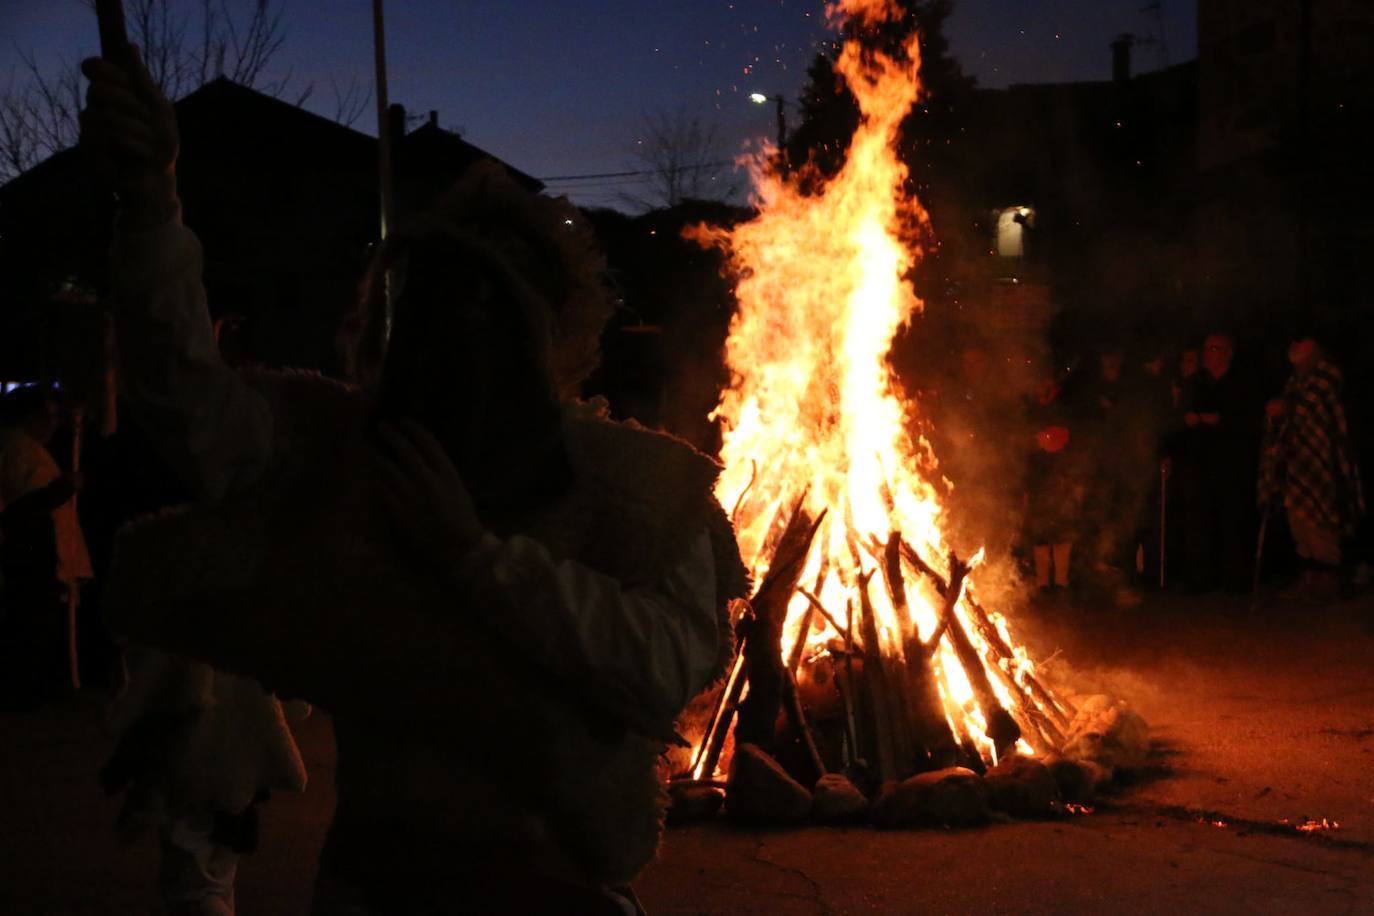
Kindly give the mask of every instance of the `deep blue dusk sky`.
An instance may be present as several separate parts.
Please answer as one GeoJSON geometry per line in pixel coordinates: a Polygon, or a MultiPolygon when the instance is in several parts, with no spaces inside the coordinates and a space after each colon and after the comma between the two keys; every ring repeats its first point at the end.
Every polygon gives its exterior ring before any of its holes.
{"type": "MultiPolygon", "coordinates": [[[[743,149],[748,139],[774,135],[773,110],[747,101],[751,92],[798,94],[814,51],[829,41],[821,0],[520,0],[391,0],[386,9],[390,97],[417,114],[437,108],[442,126],[460,129],[467,139],[539,178],[634,170],[632,151],[647,112],[696,111],[726,138],[726,158],[743,149]]],[[[959,0],[948,30],[954,53],[983,86],[1001,87],[1010,83],[1102,79],[1109,75],[1109,42],[1117,33],[1156,34],[1156,15],[1141,11],[1147,0],[959,0]]],[[[279,70],[291,66],[295,85],[315,82],[315,96],[306,106],[332,114],[330,81],[371,80],[371,0],[285,1],[287,40],[277,60],[279,70]]],[[[97,46],[93,16],[80,0],[0,0],[0,87],[19,67],[19,50],[32,51],[45,60],[79,59],[97,46]]],[[[1171,63],[1195,56],[1195,0],[1164,0],[1165,36],[1171,63]]],[[[622,180],[554,183],[551,189],[570,193],[580,203],[617,204],[621,192],[636,190],[622,180]]],[[[1156,45],[1137,49],[1138,69],[1152,69],[1162,62],[1156,45]]],[[[371,107],[355,127],[374,132],[375,118],[371,107]]],[[[174,0],[196,10],[200,2],[174,0]]]]}

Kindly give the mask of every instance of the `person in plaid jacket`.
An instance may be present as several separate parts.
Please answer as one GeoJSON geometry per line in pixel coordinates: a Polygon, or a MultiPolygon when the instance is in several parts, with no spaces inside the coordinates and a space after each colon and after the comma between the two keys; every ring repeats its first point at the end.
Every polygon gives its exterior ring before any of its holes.
{"type": "Polygon", "coordinates": [[[1294,368],[1280,398],[1268,404],[1268,430],[1262,452],[1258,494],[1261,506],[1284,510],[1299,556],[1309,565],[1298,587],[1310,597],[1330,596],[1336,591],[1338,569],[1342,562],[1341,539],[1352,535],[1365,507],[1359,468],[1353,460],[1342,396],[1342,375],[1311,334],[1300,332],[1292,341],[1287,355],[1294,368]]]}

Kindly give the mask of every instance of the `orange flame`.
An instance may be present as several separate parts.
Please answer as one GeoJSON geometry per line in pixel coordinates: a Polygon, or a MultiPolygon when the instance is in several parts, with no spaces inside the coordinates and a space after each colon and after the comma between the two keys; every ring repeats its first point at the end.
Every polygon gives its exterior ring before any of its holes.
{"type": "MultiPolygon", "coordinates": [[[[810,598],[800,592],[790,604],[783,651],[796,640],[813,598],[830,611],[830,621],[810,635],[814,645],[835,637],[840,609],[856,607],[860,576],[880,565],[879,551],[872,549],[896,531],[923,556],[940,563],[948,552],[941,533],[943,509],[932,485],[936,461],[927,441],[908,433],[917,411],[902,393],[885,359],[897,332],[923,307],[909,282],[931,230],[921,203],[906,191],[908,171],[895,152],[900,125],[921,94],[919,40],[913,35],[900,58],[863,51],[855,41],[846,42],[835,65],[860,105],[861,118],[842,170],[827,182],[803,168],[791,176],[755,161],[758,216],[732,229],[696,227],[687,235],[725,251],[737,280],[738,309],[725,348],[732,381],[712,416],[722,423],[722,473],[716,495],[733,513],[742,554],[759,581],[769,569],[771,545],[788,511],[804,493],[811,517],[828,507],[830,519],[817,538],[801,578],[808,586],[826,572],[810,598]]],[[[901,634],[913,631],[933,646],[931,658],[952,732],[969,737],[988,761],[995,756],[984,710],[948,634],[938,637],[941,598],[922,576],[900,584],[910,618],[904,621],[883,588],[870,592],[884,653],[901,654],[901,634]]],[[[996,661],[990,642],[1014,647],[1003,617],[980,613],[981,628],[966,593],[954,616],[987,666],[987,677],[1003,707],[1016,712],[1037,702],[1024,685],[1033,668],[1020,648],[996,661]]],[[[893,19],[902,12],[896,0],[839,0],[826,9],[833,22],[846,16],[866,26],[893,19]]]]}

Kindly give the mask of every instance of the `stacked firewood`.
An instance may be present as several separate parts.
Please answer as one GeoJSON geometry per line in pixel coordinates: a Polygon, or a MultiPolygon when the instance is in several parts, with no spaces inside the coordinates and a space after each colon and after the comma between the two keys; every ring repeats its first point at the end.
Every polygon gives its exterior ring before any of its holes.
{"type": "Polygon", "coordinates": [[[823,551],[814,584],[800,581],[815,542],[830,544],[829,513],[808,514],[805,492],[791,506],[784,525],[780,518],[764,551],[771,561],[752,598],[735,607],[740,647],[730,676],[715,698],[693,756],[677,775],[675,793],[680,798],[704,798],[719,790],[757,793],[783,773],[810,797],[805,785],[816,788],[815,803],[849,811],[856,795],[868,805],[884,786],[904,785],[919,775],[947,787],[960,782],[944,779],[956,770],[981,778],[992,762],[1012,758],[1025,746],[1049,761],[1064,744],[1077,711],[1072,703],[1052,693],[1019,660],[969,586],[972,565],[951,554],[945,570],[937,569],[897,532],[865,543],[849,535],[847,563],[834,569],[855,597],[839,615],[817,597],[834,561],[823,551]],[[964,711],[939,689],[941,641],[959,661],[986,726],[979,735],[970,734],[964,711]],[[907,581],[926,579],[939,598],[936,630],[922,640],[908,610],[907,581]],[[873,588],[885,588],[901,631],[882,629],[870,595],[873,588]],[[781,649],[789,606],[801,594],[807,607],[787,650],[781,649]],[[806,659],[810,633],[828,626],[834,634],[815,657],[806,659]],[[715,776],[729,745],[734,748],[727,782],[715,776]],[[1012,702],[1004,707],[992,682],[995,677],[1012,702]]]}

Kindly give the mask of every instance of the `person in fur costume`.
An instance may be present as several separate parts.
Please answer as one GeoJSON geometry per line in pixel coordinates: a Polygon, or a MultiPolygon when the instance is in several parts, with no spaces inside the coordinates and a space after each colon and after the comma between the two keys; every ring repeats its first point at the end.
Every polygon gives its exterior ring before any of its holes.
{"type": "Polygon", "coordinates": [[[602,410],[566,399],[595,363],[596,339],[611,307],[586,230],[570,204],[525,193],[495,168],[469,175],[426,217],[386,242],[370,287],[376,302],[383,265],[393,271],[395,306],[389,341],[375,307],[357,325],[359,387],[307,374],[228,370],[218,358],[204,304],[198,242],[180,222],[175,179],[176,126],[171,110],[132,53],[128,65],[95,58],[82,65],[91,81],[81,140],[120,175],[124,207],[112,258],[123,385],[133,410],[199,498],[191,504],[129,526],[118,542],[104,610],[114,629],[164,660],[147,690],[194,697],[181,705],[187,754],[233,734],[217,785],[183,785],[176,794],[193,810],[243,802],[230,788],[290,781],[290,755],[273,755],[281,712],[270,694],[308,699],[333,715],[338,748],[338,804],[321,862],[316,913],[634,912],[633,897],[622,890],[655,855],[664,816],[660,755],[686,702],[723,674],[733,652],[727,607],[748,585],[729,523],[711,494],[720,467],[678,439],[607,419],[602,410]],[[257,690],[249,698],[217,692],[220,681],[257,690]],[[194,726],[214,719],[224,726],[197,738],[194,726]]]}

